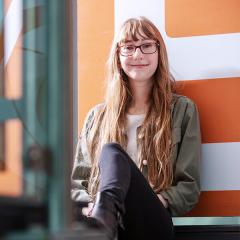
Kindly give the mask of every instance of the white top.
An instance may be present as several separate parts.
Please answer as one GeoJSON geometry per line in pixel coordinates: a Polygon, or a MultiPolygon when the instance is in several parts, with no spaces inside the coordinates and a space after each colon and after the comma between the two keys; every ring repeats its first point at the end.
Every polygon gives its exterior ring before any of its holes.
{"type": "Polygon", "coordinates": [[[143,123],[145,116],[145,114],[133,115],[127,114],[127,130],[128,142],[126,151],[135,163],[138,165],[139,161],[139,159],[137,147],[137,128],[143,123]]]}
{"type": "MultiPolygon", "coordinates": [[[[145,114],[133,115],[127,114],[127,130],[128,142],[126,151],[131,158],[135,163],[138,167],[139,165],[139,159],[137,145],[137,128],[143,123],[145,116],[145,114]]],[[[166,199],[165,200],[161,194],[158,194],[158,196],[160,200],[167,209],[168,206],[168,202],[166,199]]],[[[143,164],[146,165],[147,165],[147,160],[143,160],[143,164]]]]}

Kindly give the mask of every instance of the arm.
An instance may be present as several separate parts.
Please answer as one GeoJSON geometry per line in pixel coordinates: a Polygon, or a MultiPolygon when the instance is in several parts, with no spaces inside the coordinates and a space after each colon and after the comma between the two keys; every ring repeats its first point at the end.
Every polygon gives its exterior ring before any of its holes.
{"type": "Polygon", "coordinates": [[[87,190],[88,184],[88,179],[90,175],[90,171],[91,167],[89,163],[84,159],[81,148],[82,141],[82,137],[80,135],[77,146],[74,162],[71,179],[72,181],[71,198],[76,201],[83,201],[90,202],[91,200],[87,190]]]}
{"type": "MultiPolygon", "coordinates": [[[[177,110],[177,114],[181,116],[181,111],[183,117],[180,126],[176,127],[173,132],[174,136],[176,140],[177,155],[174,164],[174,176],[173,185],[168,189],[160,193],[167,201],[171,212],[173,216],[180,216],[191,210],[198,201],[200,193],[200,176],[199,172],[200,168],[200,157],[201,139],[199,122],[198,113],[197,109],[195,105],[190,99],[184,98],[184,104],[177,105],[182,107],[177,110]]],[[[175,122],[179,122],[178,120],[175,122]]]]}
{"type": "Polygon", "coordinates": [[[73,168],[71,178],[72,182],[71,197],[74,201],[83,201],[88,202],[92,201],[92,200],[87,190],[88,186],[88,180],[90,176],[91,167],[91,163],[88,152],[86,140],[88,131],[90,126],[90,122],[92,121],[93,117],[93,110],[91,110],[87,116],[85,121],[78,141],[76,150],[74,160],[73,168]]]}

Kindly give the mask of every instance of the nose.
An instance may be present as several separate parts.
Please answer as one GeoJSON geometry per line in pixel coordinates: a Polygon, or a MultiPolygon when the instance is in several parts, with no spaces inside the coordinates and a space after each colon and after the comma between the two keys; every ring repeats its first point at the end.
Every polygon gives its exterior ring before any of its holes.
{"type": "Polygon", "coordinates": [[[134,57],[138,57],[143,55],[142,51],[141,51],[140,47],[136,47],[135,51],[133,55],[134,57]]]}

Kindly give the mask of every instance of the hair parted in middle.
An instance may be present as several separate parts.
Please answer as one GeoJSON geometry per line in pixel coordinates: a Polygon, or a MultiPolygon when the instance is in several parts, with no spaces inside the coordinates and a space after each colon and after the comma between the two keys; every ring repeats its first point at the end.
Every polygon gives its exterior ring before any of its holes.
{"type": "Polygon", "coordinates": [[[169,71],[168,59],[165,45],[161,35],[158,29],[151,21],[144,17],[139,17],[129,19],[123,23],[114,39],[107,64],[108,64],[108,79],[105,100],[98,112],[94,115],[87,141],[92,164],[92,166],[88,188],[89,192],[94,199],[99,183],[99,173],[98,160],[102,147],[105,143],[114,142],[119,143],[125,150],[127,146],[126,121],[126,114],[129,106],[133,99],[127,75],[122,70],[119,58],[119,46],[129,39],[137,41],[139,36],[153,40],[159,43],[158,56],[158,66],[153,78],[153,86],[150,93],[147,112],[139,133],[142,137],[139,141],[138,148],[140,158],[139,161],[139,168],[143,169],[143,160],[146,159],[148,163],[148,180],[156,193],[168,188],[172,184],[173,178],[173,172],[171,160],[172,135],[171,122],[171,107],[173,100],[174,80],[169,71]]]}

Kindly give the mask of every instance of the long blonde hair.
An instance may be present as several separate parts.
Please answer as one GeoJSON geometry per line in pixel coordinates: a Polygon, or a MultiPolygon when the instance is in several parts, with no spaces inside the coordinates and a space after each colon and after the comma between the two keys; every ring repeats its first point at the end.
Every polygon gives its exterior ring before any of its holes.
{"type": "Polygon", "coordinates": [[[129,19],[123,23],[118,34],[114,39],[108,62],[108,83],[104,103],[97,113],[95,114],[87,141],[92,163],[92,167],[88,189],[94,199],[99,183],[99,173],[98,160],[101,149],[104,144],[110,142],[117,142],[125,149],[127,145],[126,122],[126,112],[132,100],[132,96],[127,76],[123,71],[119,59],[118,46],[128,38],[138,41],[137,36],[147,37],[154,40],[159,43],[158,58],[158,66],[154,75],[153,86],[150,95],[148,111],[139,133],[142,137],[138,147],[140,154],[139,165],[140,171],[143,167],[143,159],[147,159],[148,163],[148,180],[156,193],[167,188],[172,184],[173,176],[173,169],[171,161],[171,110],[173,86],[174,81],[170,74],[169,69],[166,48],[160,33],[156,27],[151,21],[144,17],[129,19]]]}

